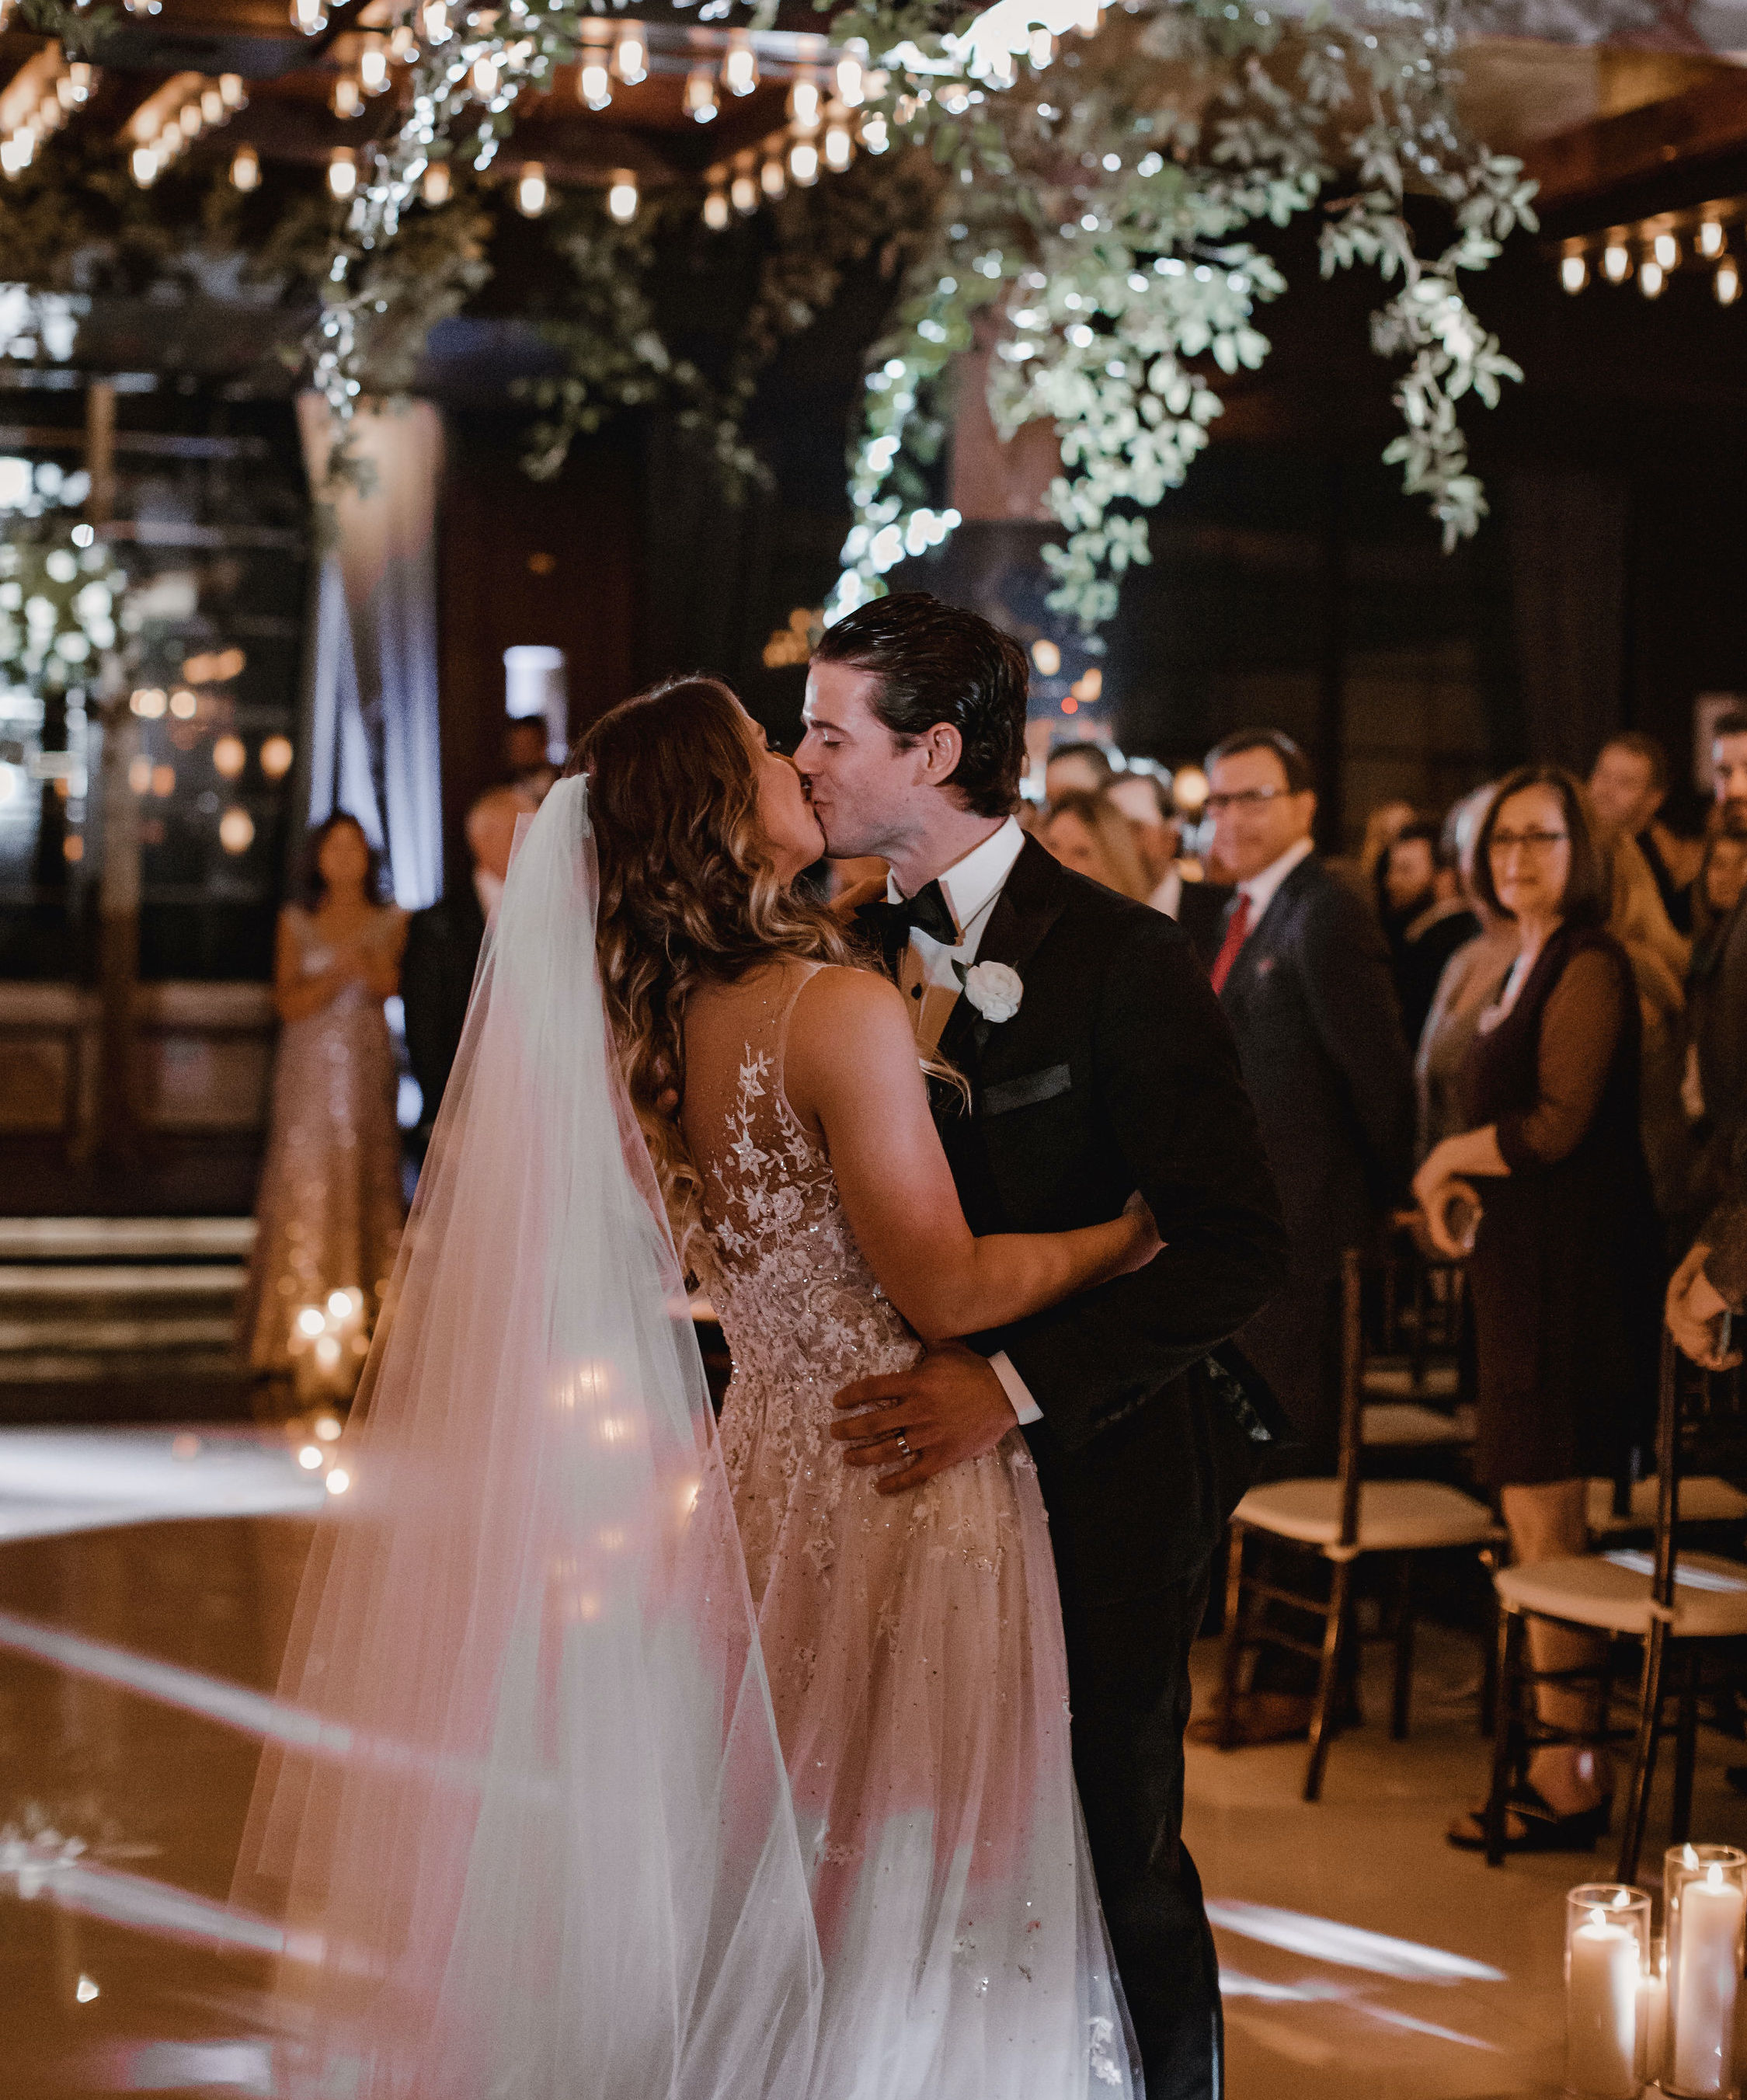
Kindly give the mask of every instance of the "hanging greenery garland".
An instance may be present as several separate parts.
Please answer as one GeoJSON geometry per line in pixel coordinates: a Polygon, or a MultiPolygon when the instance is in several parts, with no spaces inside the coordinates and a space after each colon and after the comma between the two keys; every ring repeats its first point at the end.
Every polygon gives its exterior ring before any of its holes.
{"type": "MultiPolygon", "coordinates": [[[[1091,0],[1059,40],[1022,0],[973,16],[917,0],[857,0],[830,29],[869,68],[861,133],[888,183],[929,200],[929,229],[907,271],[892,329],[871,355],[863,423],[849,453],[852,524],[830,615],[880,593],[896,564],[941,542],[959,522],[934,484],[956,362],[983,326],[995,338],[989,403],[1004,435],[1037,420],[1055,426],[1062,463],[1047,501],[1064,538],[1044,551],[1057,585],[1050,602],[1092,634],[1112,615],[1126,569],[1149,559],[1145,513],[1183,479],[1221,410],[1219,377],[1260,367],[1269,349],[1257,311],[1287,288],[1259,240],[1317,207],[1322,274],[1360,264],[1377,270],[1388,293],[1371,324],[1374,348],[1407,364],[1394,390],[1405,427],[1385,455],[1429,505],[1449,545],[1475,532],[1486,509],[1458,416],[1466,396],[1491,406],[1518,369],[1469,307],[1462,283],[1534,218],[1520,164],[1471,138],[1456,117],[1456,16],[1440,0],[1343,0],[1281,17],[1255,0],[1130,0],[1103,25],[1091,0]],[[1449,237],[1423,254],[1409,214],[1409,196],[1423,196],[1449,214],[1449,237]]],[[[405,122],[366,171],[334,256],[315,375],[342,416],[361,388],[359,313],[401,269],[382,260],[416,223],[418,188],[432,165],[461,156],[487,167],[528,90],[542,90],[580,48],[585,7],[515,0],[457,23],[427,5],[405,122]]],[[[696,424],[710,424],[730,479],[748,470],[739,424],[761,363],[791,308],[805,326],[871,240],[854,235],[829,253],[780,242],[733,373],[715,396],[653,326],[647,237],[596,217],[568,245],[582,295],[562,378],[540,386],[535,470],[552,471],[571,437],[616,407],[668,394],[696,424]]]]}
{"type": "Polygon", "coordinates": [[[1004,92],[968,77],[903,85],[887,99],[893,128],[951,165],[958,184],[930,250],[915,267],[894,331],[873,353],[863,432],[850,460],[854,527],[831,614],[884,590],[886,571],[940,536],[942,518],[922,498],[943,408],[942,382],[985,307],[1002,309],[990,404],[1004,434],[1040,418],[1054,421],[1063,464],[1047,501],[1065,538],[1043,552],[1058,585],[1049,602],[1092,633],[1114,614],[1121,575],[1149,557],[1144,513],[1181,480],[1222,408],[1215,374],[1258,368],[1269,349],[1255,310],[1286,289],[1278,270],[1248,233],[1288,223],[1345,180],[1319,228],[1322,272],[1367,263],[1394,288],[1371,328],[1376,351],[1412,360],[1395,393],[1406,428],[1384,455],[1429,501],[1449,545],[1476,531],[1486,505],[1469,465],[1456,405],[1468,393],[1490,406],[1518,370],[1467,304],[1460,275],[1485,267],[1513,229],[1535,224],[1520,163],[1465,138],[1454,116],[1454,34],[1445,11],[1405,0],[1343,7],[1283,26],[1266,8],[1226,2],[1123,14],[1004,92]],[[1409,188],[1440,201],[1454,217],[1453,237],[1435,256],[1420,255],[1405,210],[1409,188]]]}

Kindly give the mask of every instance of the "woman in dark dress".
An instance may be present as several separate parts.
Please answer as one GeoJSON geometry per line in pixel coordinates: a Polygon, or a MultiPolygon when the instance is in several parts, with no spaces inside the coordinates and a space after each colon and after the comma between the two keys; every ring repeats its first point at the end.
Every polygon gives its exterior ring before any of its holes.
{"type": "MultiPolygon", "coordinates": [[[[1608,898],[1604,868],[1581,787],[1559,768],[1524,768],[1501,783],[1477,840],[1476,880],[1485,903],[1517,924],[1522,946],[1495,1004],[1483,1014],[1463,1078],[1471,1128],[1435,1146],[1414,1184],[1435,1241],[1455,1254],[1471,1229],[1470,1282],[1479,1366],[1476,1468],[1481,1482],[1496,1490],[1519,1564],[1586,1551],[1586,1480],[1618,1474],[1652,1423],[1660,1290],[1659,1238],[1639,1128],[1639,1012],[1630,961],[1604,927],[1608,898]]],[[[1537,1749],[1509,1828],[1516,1848],[1590,1843],[1608,1820],[1612,1776],[1591,1747],[1563,1744],[1537,1749]]],[[[1574,1669],[1594,1661],[1594,1638],[1537,1621],[1530,1624],[1531,1651],[1537,1669],[1574,1669]]],[[[1546,1686],[1538,1696],[1542,1718],[1569,1729],[1594,1728],[1594,1698],[1585,1691],[1546,1686]]],[[[1462,1817],[1449,1834],[1457,1844],[1484,1843],[1479,1818],[1462,1817]]]]}

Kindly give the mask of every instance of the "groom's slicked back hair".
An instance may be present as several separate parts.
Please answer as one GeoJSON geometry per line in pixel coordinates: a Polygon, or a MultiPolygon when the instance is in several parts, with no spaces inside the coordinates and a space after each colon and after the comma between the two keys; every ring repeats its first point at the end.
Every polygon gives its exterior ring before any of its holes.
{"type": "Polygon", "coordinates": [[[879,720],[907,748],[942,722],[959,730],[962,755],[948,783],[972,813],[986,817],[1007,816],[1017,806],[1024,765],[1029,674],[1026,655],[1015,642],[981,616],[923,593],[899,593],[869,602],[826,629],[814,658],[871,673],[878,682],[870,704],[879,720]]]}

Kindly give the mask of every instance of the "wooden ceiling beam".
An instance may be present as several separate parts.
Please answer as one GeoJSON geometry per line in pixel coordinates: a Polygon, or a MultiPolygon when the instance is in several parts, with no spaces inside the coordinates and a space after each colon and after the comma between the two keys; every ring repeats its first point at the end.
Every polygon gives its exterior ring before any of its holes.
{"type": "Polygon", "coordinates": [[[1602,205],[1613,191],[1747,147],[1747,69],[1731,69],[1669,99],[1599,119],[1525,148],[1523,156],[1527,170],[1541,185],[1541,201],[1548,206],[1573,206],[1590,198],[1602,205]]]}

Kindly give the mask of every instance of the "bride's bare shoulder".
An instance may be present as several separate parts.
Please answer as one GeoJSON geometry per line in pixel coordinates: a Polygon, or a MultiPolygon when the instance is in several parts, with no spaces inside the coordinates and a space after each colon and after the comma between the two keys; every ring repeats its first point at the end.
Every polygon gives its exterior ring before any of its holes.
{"type": "Polygon", "coordinates": [[[786,1062],[791,1092],[828,1089],[834,1081],[865,1073],[870,1065],[885,1064],[897,1057],[913,1067],[916,1056],[907,1004],[899,990],[885,976],[867,968],[831,964],[815,970],[801,990],[791,1012],[786,1062]]]}

